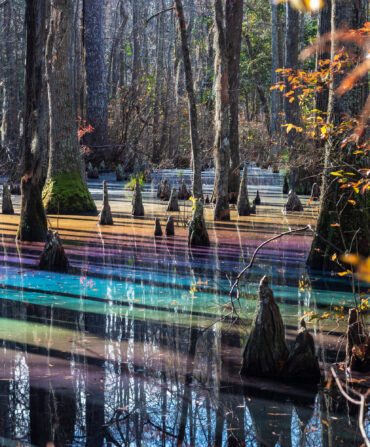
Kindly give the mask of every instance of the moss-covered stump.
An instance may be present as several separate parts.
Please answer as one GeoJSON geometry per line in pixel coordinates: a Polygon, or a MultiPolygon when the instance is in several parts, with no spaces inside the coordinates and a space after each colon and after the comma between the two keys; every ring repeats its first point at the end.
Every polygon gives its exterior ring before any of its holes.
{"type": "Polygon", "coordinates": [[[58,233],[48,229],[46,243],[44,248],[41,254],[39,262],[39,267],[41,270],[52,271],[64,272],[68,271],[69,266],[69,262],[65,252],[58,233]]]}
{"type": "Polygon", "coordinates": [[[175,234],[175,230],[174,221],[172,216],[169,216],[168,220],[167,221],[165,230],[166,234],[166,236],[174,236],[175,234]]]}
{"type": "Polygon", "coordinates": [[[86,183],[81,177],[80,173],[73,171],[74,172],[63,173],[47,180],[44,187],[42,195],[44,207],[47,213],[54,214],[71,214],[96,213],[96,206],[86,183]]]}
{"type": "Polygon", "coordinates": [[[301,202],[300,200],[293,190],[290,190],[289,193],[287,202],[285,206],[284,207],[285,211],[298,212],[303,211],[303,207],[301,202]]]}
{"type": "Polygon", "coordinates": [[[10,215],[14,214],[14,210],[12,202],[10,190],[8,184],[9,183],[4,183],[3,186],[2,208],[2,213],[10,215]]]}
{"type": "Polygon", "coordinates": [[[210,242],[205,222],[204,218],[203,209],[203,204],[200,200],[196,200],[192,218],[189,224],[188,231],[188,244],[190,247],[199,246],[209,246],[210,242]]]}
{"type": "Polygon", "coordinates": [[[125,179],[125,175],[124,170],[122,164],[118,164],[118,165],[116,169],[116,180],[119,181],[123,181],[125,179]]]}
{"type": "Polygon", "coordinates": [[[134,189],[132,201],[132,215],[138,217],[144,216],[144,210],[140,185],[138,176],[136,176],[134,189]]]}
{"type": "Polygon", "coordinates": [[[257,191],[255,199],[253,201],[253,205],[257,205],[255,206],[261,205],[261,200],[260,196],[259,191],[257,191]]]}
{"type": "Polygon", "coordinates": [[[157,195],[158,198],[164,201],[168,201],[170,198],[171,194],[171,190],[170,185],[167,179],[165,179],[161,181],[158,186],[157,195]]]}
{"type": "Polygon", "coordinates": [[[160,237],[164,234],[163,233],[161,226],[160,221],[158,217],[155,218],[154,232],[154,236],[156,237],[160,237]]]}
{"type": "Polygon", "coordinates": [[[243,170],[242,180],[240,184],[237,205],[238,215],[241,216],[249,216],[251,213],[251,207],[249,202],[247,186],[247,169],[245,166],[243,170]]]}
{"type": "Polygon", "coordinates": [[[263,276],[259,286],[259,299],[253,321],[250,334],[243,353],[242,367],[240,372],[242,376],[249,377],[264,377],[277,378],[281,376],[284,365],[289,353],[285,341],[285,330],[279,308],[275,302],[272,290],[269,287],[269,282],[267,276],[263,276]]]}
{"type": "Polygon", "coordinates": [[[182,179],[181,185],[180,185],[178,194],[178,198],[181,200],[188,200],[191,196],[191,194],[189,190],[188,190],[184,179],[182,179]]]}
{"type": "Polygon", "coordinates": [[[311,200],[314,201],[318,201],[320,198],[320,189],[317,183],[314,183],[312,187],[311,194],[311,200]]]}
{"type": "Polygon", "coordinates": [[[103,206],[100,214],[99,215],[99,224],[102,225],[113,225],[113,220],[111,210],[109,203],[107,184],[107,183],[104,179],[103,184],[103,206]]]}
{"type": "Polygon", "coordinates": [[[171,194],[168,205],[167,210],[169,212],[176,212],[180,211],[178,201],[178,194],[176,188],[173,188],[171,192],[171,194]]]}
{"type": "Polygon", "coordinates": [[[307,329],[303,317],[300,323],[301,327],[296,338],[296,340],[292,350],[289,355],[283,373],[284,377],[295,382],[310,383],[315,384],[319,382],[321,376],[319,364],[316,354],[314,339],[307,329]]]}

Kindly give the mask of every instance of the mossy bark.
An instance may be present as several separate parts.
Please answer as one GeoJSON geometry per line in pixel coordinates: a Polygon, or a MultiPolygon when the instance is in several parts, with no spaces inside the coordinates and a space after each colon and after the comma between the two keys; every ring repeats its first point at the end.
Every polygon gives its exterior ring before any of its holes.
{"type": "Polygon", "coordinates": [[[96,212],[96,207],[86,183],[82,181],[80,173],[75,171],[58,174],[54,177],[48,178],[43,190],[43,200],[44,206],[48,213],[55,214],[80,214],[86,212],[96,212]]]}

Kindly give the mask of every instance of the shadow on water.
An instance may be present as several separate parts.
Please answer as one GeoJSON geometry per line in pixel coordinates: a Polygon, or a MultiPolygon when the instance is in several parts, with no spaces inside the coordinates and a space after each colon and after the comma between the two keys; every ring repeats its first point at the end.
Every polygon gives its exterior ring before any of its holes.
{"type": "MultiPolygon", "coordinates": [[[[315,282],[315,277],[309,277],[303,264],[310,240],[307,236],[290,238],[263,250],[256,265],[242,285],[241,314],[244,323],[231,326],[229,320],[222,321],[232,278],[249,259],[256,245],[277,228],[259,219],[244,219],[231,224],[231,230],[212,226],[209,233],[213,242],[211,249],[187,250],[185,231],[172,238],[162,238],[155,241],[129,220],[114,232],[89,223],[87,229],[77,220],[74,227],[64,227],[60,220],[61,231],[70,234],[64,238],[67,252],[82,274],[58,274],[38,271],[34,266],[41,247],[27,244],[17,247],[14,242],[14,228],[0,224],[0,446],[7,446],[191,446],[356,446],[361,444],[355,413],[343,404],[339,406],[326,390],[301,388],[256,379],[242,380],[239,375],[241,354],[255,306],[256,287],[262,274],[272,276],[272,286],[284,318],[288,341],[294,337],[298,319],[307,310],[323,311],[333,300],[330,279],[305,287],[298,286],[300,280],[315,282]],[[75,229],[84,234],[79,238],[70,236],[75,229]]],[[[282,202],[279,176],[265,171],[263,180],[251,176],[251,190],[265,186],[264,201],[274,204],[277,220],[283,220],[277,208],[282,202]]],[[[321,359],[326,359],[337,347],[336,342],[321,323],[313,327],[321,359]]],[[[335,282],[334,290],[341,300],[351,300],[341,282],[335,282]]],[[[154,201],[155,185],[146,194],[154,201]]],[[[203,180],[210,188],[212,174],[203,180]]],[[[119,189],[115,183],[109,183],[113,192],[119,189]]]]}

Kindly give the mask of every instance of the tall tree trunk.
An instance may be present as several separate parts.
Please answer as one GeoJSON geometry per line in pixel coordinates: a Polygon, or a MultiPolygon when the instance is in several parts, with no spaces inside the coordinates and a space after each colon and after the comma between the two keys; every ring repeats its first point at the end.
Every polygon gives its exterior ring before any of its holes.
{"type": "Polygon", "coordinates": [[[187,33],[182,2],[181,0],[175,0],[176,9],[178,17],[181,40],[182,53],[185,70],[185,75],[186,87],[188,98],[189,116],[191,139],[191,144],[193,164],[193,196],[197,198],[203,198],[201,172],[201,153],[198,134],[198,121],[193,79],[192,69],[189,50],[187,33]]]}
{"type": "Polygon", "coordinates": [[[214,148],[216,161],[215,184],[215,190],[216,204],[214,212],[214,220],[230,220],[229,198],[228,191],[230,159],[229,120],[229,88],[228,63],[226,43],[225,23],[224,0],[215,0],[214,6],[215,10],[215,62],[214,77],[215,99],[215,137],[214,148]]]}
{"type": "Polygon", "coordinates": [[[24,149],[23,154],[25,171],[21,181],[22,188],[20,222],[17,237],[20,241],[42,241],[46,240],[47,223],[41,197],[40,184],[42,152],[43,148],[40,144],[40,136],[45,124],[39,117],[43,117],[44,97],[42,90],[45,58],[44,52],[46,3],[35,0],[27,0],[25,17],[26,29],[26,47],[25,102],[24,125],[24,149]]]}
{"type": "Polygon", "coordinates": [[[70,31],[73,20],[73,0],[52,0],[49,33],[47,41],[47,61],[48,87],[50,126],[50,151],[48,173],[43,193],[44,207],[50,213],[71,214],[96,211],[96,207],[86,184],[85,168],[81,156],[77,135],[76,116],[74,108],[73,93],[71,86],[72,71],[69,65],[69,51],[71,43],[71,35],[70,31]]]}
{"type": "Polygon", "coordinates": [[[104,158],[104,151],[102,146],[106,146],[108,142],[108,104],[105,67],[104,58],[104,32],[103,28],[104,18],[104,2],[101,0],[84,0],[83,8],[84,26],[85,60],[87,95],[86,102],[87,124],[89,124],[95,129],[92,133],[86,135],[86,144],[92,147],[93,151],[98,159],[104,158]]]}
{"type": "MultiPolygon", "coordinates": [[[[340,184],[331,177],[330,172],[342,169],[355,174],[357,170],[365,167],[363,159],[352,154],[354,149],[351,144],[341,147],[340,138],[333,136],[328,139],[325,149],[325,161],[322,191],[322,200],[316,230],[318,234],[343,251],[359,252],[362,256],[370,256],[370,204],[369,197],[355,192],[352,188],[340,189],[340,184]]],[[[348,116],[355,116],[359,114],[366,100],[368,91],[366,83],[349,91],[342,98],[336,98],[334,92],[339,83],[343,79],[343,75],[334,75],[329,90],[327,124],[339,125],[348,116]]],[[[353,29],[360,28],[365,22],[366,3],[361,0],[360,8],[350,0],[343,0],[339,5],[336,0],[331,0],[331,29],[338,29],[343,26],[353,29]]],[[[307,264],[314,269],[328,270],[333,267],[331,259],[335,250],[322,241],[320,237],[316,236],[313,241],[307,264]]],[[[335,42],[335,35],[332,33],[331,52],[331,60],[333,60],[336,53],[335,42]]]]}
{"type": "Polygon", "coordinates": [[[240,74],[240,62],[241,40],[243,13],[243,0],[230,0],[226,2],[226,36],[228,63],[229,97],[230,117],[229,138],[230,142],[230,162],[229,185],[229,197],[232,201],[236,202],[239,189],[240,178],[240,174],[238,169],[240,164],[239,145],[239,96],[240,74]]]}
{"type": "MultiPolygon", "coordinates": [[[[272,1],[271,8],[272,34],[271,39],[272,67],[271,80],[272,78],[272,85],[275,85],[279,81],[279,77],[277,71],[282,65],[282,63],[279,52],[279,30],[281,25],[279,17],[279,6],[272,1]]],[[[281,95],[278,89],[271,90],[271,123],[270,127],[271,131],[272,139],[276,140],[281,131],[281,123],[279,114],[281,110],[281,95]]],[[[277,145],[275,142],[272,151],[273,155],[277,149],[277,145]]]]}
{"type": "Polygon", "coordinates": [[[5,57],[4,80],[3,109],[2,116],[1,137],[2,145],[8,148],[14,150],[17,145],[18,130],[17,103],[17,77],[15,51],[15,32],[11,32],[14,27],[14,22],[12,27],[13,12],[12,1],[7,1],[3,7],[4,15],[3,30],[2,34],[5,41],[5,57]]]}

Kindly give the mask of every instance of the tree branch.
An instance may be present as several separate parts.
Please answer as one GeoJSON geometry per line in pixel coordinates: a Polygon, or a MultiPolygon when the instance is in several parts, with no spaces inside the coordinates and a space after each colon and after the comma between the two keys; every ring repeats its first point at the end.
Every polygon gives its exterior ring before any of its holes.
{"type": "Polygon", "coordinates": [[[148,24],[151,20],[164,13],[171,11],[175,9],[175,6],[174,6],[167,8],[156,13],[151,16],[146,20],[146,24],[148,24]]]}

